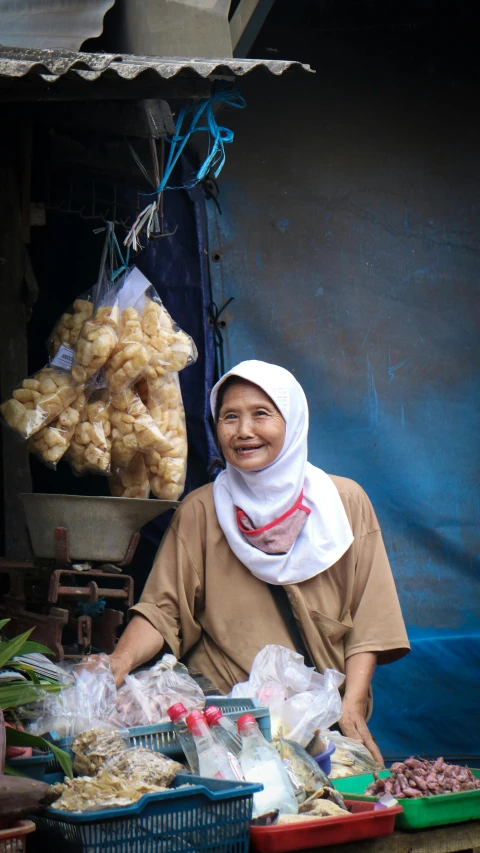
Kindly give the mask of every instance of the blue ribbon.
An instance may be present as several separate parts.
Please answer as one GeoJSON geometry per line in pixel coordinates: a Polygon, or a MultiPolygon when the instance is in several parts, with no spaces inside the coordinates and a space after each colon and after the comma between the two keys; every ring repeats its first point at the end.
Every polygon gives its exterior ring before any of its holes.
{"type": "Polygon", "coordinates": [[[224,145],[232,142],[235,134],[230,129],[218,125],[214,115],[213,106],[218,103],[237,109],[244,109],[246,104],[244,99],[237,90],[217,85],[211,97],[201,100],[193,105],[181,109],[176,122],[176,134],[167,140],[170,145],[170,149],[162,179],[155,193],[149,193],[144,195],[159,195],[166,189],[183,189],[192,187],[206,177],[212,169],[216,179],[224,166],[226,156],[224,145]],[[209,151],[207,157],[191,182],[180,187],[172,187],[168,186],[169,179],[186,146],[192,135],[199,132],[207,132],[209,136],[209,151]]]}

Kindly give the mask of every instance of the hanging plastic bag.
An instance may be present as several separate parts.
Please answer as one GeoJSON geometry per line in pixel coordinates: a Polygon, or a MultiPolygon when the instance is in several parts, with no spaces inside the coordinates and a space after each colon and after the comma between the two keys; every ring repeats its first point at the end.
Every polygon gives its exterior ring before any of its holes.
{"type": "Polygon", "coordinates": [[[29,438],[60,415],[77,397],[83,390],[83,386],[77,387],[69,372],[55,367],[46,366],[32,376],[24,380],[20,387],[13,391],[12,398],[3,403],[0,407],[1,415],[8,426],[12,429],[24,440],[29,438]]]}
{"type": "Polygon", "coordinates": [[[112,497],[124,497],[142,499],[148,499],[150,494],[150,486],[145,463],[145,458],[144,454],[136,453],[131,461],[127,466],[123,468],[113,465],[111,474],[109,478],[109,486],[112,497]]]}
{"type": "Polygon", "coordinates": [[[36,719],[29,727],[30,733],[40,735],[54,731],[59,738],[73,736],[94,728],[112,728],[108,721],[115,715],[117,692],[108,656],[104,654],[95,656],[94,661],[85,660],[79,663],[57,666],[63,676],[63,689],[58,694],[46,693],[44,698],[35,705],[36,719]]]}
{"type": "Polygon", "coordinates": [[[123,468],[130,464],[137,452],[146,453],[152,450],[167,452],[172,449],[173,445],[162,433],[138,395],[134,390],[129,388],[111,397],[110,411],[112,446],[111,451],[113,465],[123,468]]]}
{"type": "Polygon", "coordinates": [[[327,740],[335,746],[335,751],[331,757],[331,778],[336,779],[364,773],[371,773],[382,768],[375,760],[371,753],[363,743],[347,737],[338,732],[326,731],[327,740]]]}
{"type": "Polygon", "coordinates": [[[104,391],[94,393],[82,410],[68,449],[68,458],[74,472],[80,475],[91,473],[108,475],[110,471],[111,451],[111,427],[108,402],[104,391]]]}
{"type": "Polygon", "coordinates": [[[86,398],[83,391],[57,418],[48,425],[42,428],[29,439],[28,446],[29,451],[36,454],[47,466],[55,470],[58,463],[68,450],[77,425],[80,421],[81,413],[86,403],[86,398]]]}
{"type": "Polygon", "coordinates": [[[342,700],[338,689],[344,680],[344,676],[335,670],[327,669],[322,676],[315,669],[305,666],[303,657],[294,651],[278,645],[267,645],[255,657],[248,682],[235,685],[230,695],[233,698],[246,697],[258,699],[261,705],[270,708],[273,736],[282,736],[295,741],[305,748],[316,732],[325,730],[339,720],[342,710],[342,700]]]}
{"type": "Polygon", "coordinates": [[[186,475],[186,464],[188,452],[185,415],[178,377],[178,374],[168,374],[154,379],[145,379],[141,384],[139,390],[153,419],[171,446],[167,449],[149,451],[146,455],[147,473],[151,490],[157,498],[167,500],[178,500],[184,491],[186,475]]]}
{"type": "Polygon", "coordinates": [[[75,300],[73,304],[68,311],[61,315],[53,329],[47,343],[47,346],[51,360],[55,358],[61,347],[63,347],[71,352],[71,358],[73,358],[73,351],[77,343],[82,328],[85,322],[91,318],[94,310],[92,298],[92,290],[87,294],[75,300]]]}
{"type": "Polygon", "coordinates": [[[118,305],[116,301],[116,289],[107,291],[99,306],[91,318],[85,322],[81,329],[74,351],[72,370],[72,375],[76,382],[83,383],[95,376],[108,360],[117,343],[117,335],[119,315],[118,305]]]}
{"type": "Polygon", "coordinates": [[[118,694],[117,713],[114,719],[116,723],[127,727],[141,725],[150,725],[170,721],[166,710],[178,702],[182,702],[188,711],[205,707],[205,697],[200,687],[189,675],[187,669],[180,664],[174,656],[168,654],[163,656],[162,660],[151,668],[126,677],[125,682],[118,694]]]}

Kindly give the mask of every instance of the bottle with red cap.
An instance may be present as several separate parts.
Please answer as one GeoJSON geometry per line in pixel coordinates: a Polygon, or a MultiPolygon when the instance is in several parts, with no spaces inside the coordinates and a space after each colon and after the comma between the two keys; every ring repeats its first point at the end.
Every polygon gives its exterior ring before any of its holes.
{"type": "Polygon", "coordinates": [[[174,726],[176,738],[182,749],[186,758],[192,774],[198,775],[199,771],[199,765],[196,747],[192,735],[189,730],[186,721],[188,715],[188,711],[182,703],[176,703],[168,709],[167,713],[174,726]]]}
{"type": "Polygon", "coordinates": [[[200,771],[200,775],[210,778],[228,779],[238,781],[245,781],[239,764],[236,758],[226,750],[222,744],[215,742],[203,713],[198,710],[190,713],[186,718],[186,722],[194,741],[198,757],[200,771]]]}
{"type": "Polygon", "coordinates": [[[215,741],[222,744],[233,756],[238,757],[242,749],[242,739],[235,724],[227,717],[223,715],[222,711],[217,706],[210,706],[205,709],[204,714],[215,741]]]}
{"type": "Polygon", "coordinates": [[[242,750],[239,757],[240,765],[246,781],[263,783],[264,791],[254,794],[253,801],[253,817],[255,818],[276,810],[283,814],[298,814],[298,806],[295,794],[286,770],[278,753],[273,745],[265,740],[254,717],[245,713],[238,721],[238,729],[242,739],[242,750]]]}

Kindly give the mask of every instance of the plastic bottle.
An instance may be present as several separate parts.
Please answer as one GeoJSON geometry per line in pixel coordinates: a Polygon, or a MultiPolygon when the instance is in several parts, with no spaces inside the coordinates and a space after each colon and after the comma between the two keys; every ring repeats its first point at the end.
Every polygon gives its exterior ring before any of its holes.
{"type": "Polygon", "coordinates": [[[167,710],[168,715],[174,726],[176,738],[182,749],[186,758],[191,771],[195,775],[199,775],[199,765],[197,752],[193,737],[187,726],[186,719],[188,715],[188,711],[182,703],[176,703],[167,710]]]}
{"type": "Polygon", "coordinates": [[[264,791],[254,794],[253,801],[253,817],[255,818],[276,810],[283,814],[298,814],[298,806],[294,791],[282,761],[274,746],[265,740],[253,716],[245,714],[238,721],[238,729],[242,739],[242,750],[239,757],[240,764],[246,781],[263,783],[264,791]]]}
{"type": "Polygon", "coordinates": [[[236,725],[228,717],[224,716],[221,710],[215,706],[206,707],[204,714],[215,741],[220,743],[232,754],[237,758],[242,750],[242,740],[236,725]]]}
{"type": "Polygon", "coordinates": [[[227,751],[223,745],[215,742],[202,711],[193,711],[186,717],[186,722],[194,741],[198,757],[200,771],[200,775],[210,778],[228,779],[238,781],[243,781],[243,776],[237,759],[227,751]]]}

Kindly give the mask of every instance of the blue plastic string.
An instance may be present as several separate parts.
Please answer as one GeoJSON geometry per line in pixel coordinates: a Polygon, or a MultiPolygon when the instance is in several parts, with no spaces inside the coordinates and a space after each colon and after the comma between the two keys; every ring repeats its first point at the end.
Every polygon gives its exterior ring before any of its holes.
{"type": "Polygon", "coordinates": [[[166,189],[186,189],[194,186],[205,178],[213,168],[215,179],[219,175],[224,165],[226,157],[224,146],[232,142],[235,134],[230,129],[218,125],[213,110],[214,105],[219,103],[237,109],[243,109],[246,105],[245,101],[237,90],[217,86],[211,97],[202,100],[191,106],[182,108],[177,118],[175,135],[167,140],[170,145],[170,149],[162,179],[155,193],[144,193],[144,195],[159,195],[166,189]],[[209,148],[208,155],[190,183],[177,187],[168,186],[168,181],[188,142],[193,135],[199,132],[206,132],[209,136],[209,148]],[[204,123],[199,124],[201,118],[204,123]]]}

